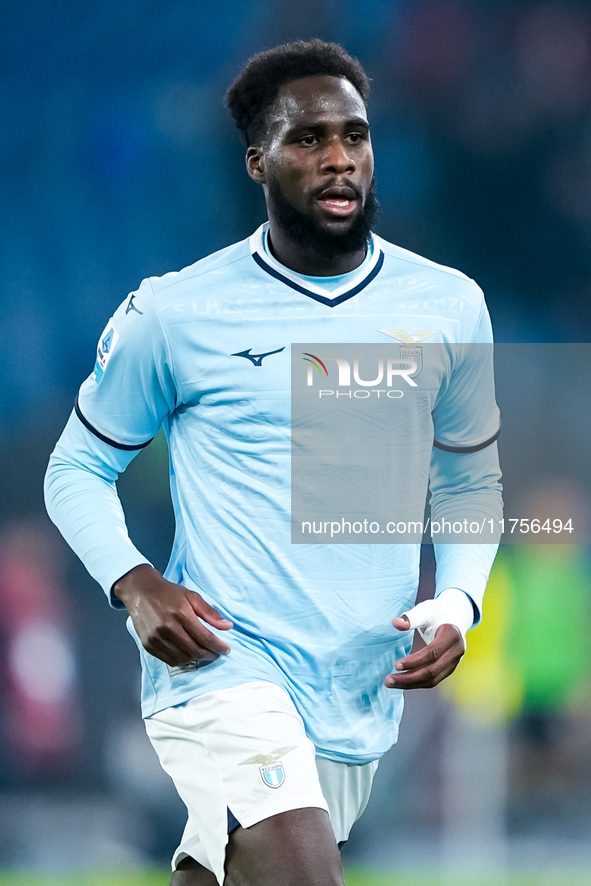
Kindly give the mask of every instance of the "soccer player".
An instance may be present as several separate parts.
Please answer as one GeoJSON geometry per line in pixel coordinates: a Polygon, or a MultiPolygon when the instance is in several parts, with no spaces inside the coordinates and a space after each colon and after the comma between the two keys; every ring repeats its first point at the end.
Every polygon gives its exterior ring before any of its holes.
{"type": "MultiPolygon", "coordinates": [[[[418,584],[419,544],[292,545],[290,531],[290,342],[417,342],[423,338],[442,343],[490,343],[491,329],[481,290],[467,277],[384,241],[372,232],[376,206],[372,150],[366,107],[370,83],[360,64],[337,45],[314,40],[281,46],[253,57],[228,91],[227,103],[245,140],[247,174],[264,189],[269,219],[252,236],[173,274],[145,280],[117,309],[100,338],[94,372],[82,385],[74,411],[52,455],[45,484],[48,513],[105,591],[113,608],[127,608],[129,629],[138,646],[143,668],[142,706],[148,733],[188,810],[188,823],[173,861],[172,885],[343,886],[339,848],[366,805],[378,759],[396,742],[405,689],[435,686],[455,669],[465,649],[464,634],[478,620],[482,596],[495,550],[494,544],[437,544],[437,598],[413,608],[418,584]],[[177,535],[164,578],[129,540],[115,485],[116,478],[163,425],[168,437],[177,535]],[[428,645],[411,655],[412,628],[421,628],[428,645]]],[[[501,495],[495,442],[500,421],[492,395],[476,404],[463,391],[476,369],[463,352],[441,378],[426,455],[434,513],[445,515],[450,500],[469,502],[476,490],[497,508],[501,495]]]]}

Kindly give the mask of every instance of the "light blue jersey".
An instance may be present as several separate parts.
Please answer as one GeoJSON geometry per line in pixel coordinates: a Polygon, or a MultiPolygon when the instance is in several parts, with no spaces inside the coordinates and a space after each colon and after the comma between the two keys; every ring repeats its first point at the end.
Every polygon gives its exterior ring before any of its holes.
{"type": "MultiPolygon", "coordinates": [[[[203,693],[257,679],[278,683],[289,692],[320,755],[357,764],[378,758],[396,741],[403,703],[401,691],[385,689],[383,681],[398,659],[409,651],[411,637],[394,630],[390,619],[413,606],[418,585],[419,545],[292,545],[290,529],[290,363],[292,342],[491,342],[491,327],[480,288],[463,275],[374,237],[366,259],[356,271],[328,281],[303,277],[279,264],[265,248],[266,224],[251,237],[175,273],[147,280],[120,305],[100,338],[94,373],[82,384],[75,411],[52,456],[45,486],[49,513],[116,607],[122,605],[110,596],[113,583],[137,564],[148,562],[129,541],[114,484],[117,475],[163,426],[168,439],[176,534],[166,577],[196,591],[235,625],[231,631],[221,633],[233,652],[199,668],[172,669],[143,649],[129,621],[143,661],[142,705],[144,717],[203,693]]],[[[500,502],[496,448],[499,419],[491,388],[486,402],[458,395],[452,378],[446,380],[448,409],[434,415],[435,435],[431,481],[433,495],[443,501],[452,483],[454,496],[485,487],[500,502]]],[[[436,545],[438,592],[452,586],[468,593],[478,611],[495,549],[494,545],[436,545]]]]}

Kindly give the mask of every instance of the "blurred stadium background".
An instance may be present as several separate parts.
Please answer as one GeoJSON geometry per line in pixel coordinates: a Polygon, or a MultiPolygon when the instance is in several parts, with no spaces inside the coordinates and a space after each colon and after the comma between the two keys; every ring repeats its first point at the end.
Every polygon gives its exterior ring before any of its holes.
{"type": "MultiPolygon", "coordinates": [[[[45,517],[40,493],[44,467],[82,379],[92,370],[96,341],[113,309],[145,276],[177,269],[249,233],[265,218],[262,198],[243,172],[242,148],[222,100],[226,87],[251,53],[289,39],[317,37],[341,42],[364,63],[374,82],[370,107],[382,210],[379,234],[477,278],[487,295],[497,339],[502,342],[589,342],[591,321],[591,3],[562,0],[228,0],[218,5],[186,0],[113,2],[1,0],[0,169],[4,208],[0,216],[2,326],[0,364],[0,884],[165,884],[168,860],[183,823],[183,808],[160,770],[138,719],[138,661],[121,615],[109,610],[104,598],[45,517]]],[[[419,886],[425,882],[591,884],[591,687],[589,547],[533,544],[503,548],[491,579],[483,626],[472,637],[461,671],[440,690],[409,694],[400,743],[380,765],[371,804],[344,852],[351,886],[419,886]]],[[[137,546],[163,569],[172,534],[164,441],[159,437],[133,464],[119,484],[137,546]]],[[[520,489],[523,503],[539,495],[589,518],[580,480],[589,425],[587,384],[581,384],[553,424],[559,439],[579,439],[578,458],[520,489]]],[[[525,410],[523,431],[545,433],[537,407],[546,395],[542,384],[526,406],[508,396],[502,407],[525,410]]],[[[421,594],[432,592],[433,554],[426,547],[421,594]]],[[[543,372],[542,357],[529,370],[533,379],[543,372]]]]}

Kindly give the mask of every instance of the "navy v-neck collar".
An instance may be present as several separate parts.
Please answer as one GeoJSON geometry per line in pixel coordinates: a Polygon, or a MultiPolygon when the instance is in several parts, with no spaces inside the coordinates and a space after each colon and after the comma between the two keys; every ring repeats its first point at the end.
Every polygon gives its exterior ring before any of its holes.
{"type": "Polygon", "coordinates": [[[347,280],[340,286],[330,292],[318,284],[308,280],[303,276],[283,266],[267,253],[264,246],[264,238],[269,226],[267,222],[258,229],[250,238],[251,255],[259,267],[271,276],[299,292],[329,307],[335,307],[359,293],[377,276],[384,262],[384,254],[375,235],[372,235],[374,249],[369,261],[364,261],[360,267],[346,276],[347,280]]]}

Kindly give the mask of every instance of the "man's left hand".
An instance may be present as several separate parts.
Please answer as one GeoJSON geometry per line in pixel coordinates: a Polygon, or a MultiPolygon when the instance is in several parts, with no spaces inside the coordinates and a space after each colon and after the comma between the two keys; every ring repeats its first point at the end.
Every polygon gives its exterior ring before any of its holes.
{"type": "MultiPolygon", "coordinates": [[[[385,685],[389,688],[405,689],[431,688],[439,684],[455,670],[465,651],[465,642],[460,630],[452,624],[444,624],[439,626],[432,641],[423,648],[397,661],[395,668],[396,672],[385,677],[385,685]]],[[[398,630],[407,631],[411,625],[406,615],[393,619],[393,624],[398,630]]]]}

